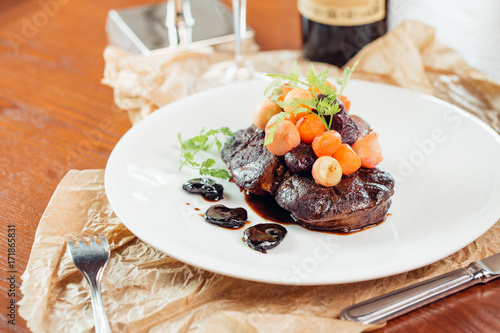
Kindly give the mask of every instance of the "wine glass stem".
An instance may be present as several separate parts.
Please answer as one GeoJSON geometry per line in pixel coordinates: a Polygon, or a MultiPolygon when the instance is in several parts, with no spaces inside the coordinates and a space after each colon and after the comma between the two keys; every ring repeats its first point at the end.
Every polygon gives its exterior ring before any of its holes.
{"type": "Polygon", "coordinates": [[[235,39],[235,64],[237,68],[243,67],[242,42],[246,33],[246,14],[247,0],[232,0],[233,14],[234,25],[235,39]]]}

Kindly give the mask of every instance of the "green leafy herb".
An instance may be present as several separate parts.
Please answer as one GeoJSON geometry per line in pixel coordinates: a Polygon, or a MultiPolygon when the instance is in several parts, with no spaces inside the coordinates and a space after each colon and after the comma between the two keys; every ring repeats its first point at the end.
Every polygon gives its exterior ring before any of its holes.
{"type": "Polygon", "coordinates": [[[222,140],[226,140],[234,135],[228,127],[223,127],[216,130],[209,130],[205,132],[205,129],[202,129],[199,135],[184,141],[183,141],[180,132],[177,136],[181,146],[181,151],[180,160],[181,162],[179,170],[185,165],[199,170],[200,175],[210,176],[218,178],[227,179],[232,178],[228,170],[212,168],[216,163],[214,159],[210,158],[200,163],[195,160],[195,155],[201,151],[206,151],[215,145],[220,153],[223,144],[222,140]]]}
{"type": "Polygon", "coordinates": [[[330,72],[327,69],[318,74],[312,64],[308,70],[304,80],[300,78],[297,62],[295,62],[293,70],[289,75],[277,74],[268,74],[272,81],[265,90],[265,95],[270,94],[270,99],[276,103],[282,108],[291,108],[292,111],[280,114],[276,119],[268,134],[264,146],[273,142],[273,137],[279,124],[288,118],[293,114],[307,112],[314,113],[318,115],[327,129],[331,128],[333,117],[330,117],[340,111],[338,101],[348,83],[351,76],[359,62],[359,60],[354,63],[353,68],[346,67],[344,71],[344,77],[335,79],[340,88],[336,89],[327,81],[330,72]],[[310,88],[314,91],[321,91],[321,94],[315,96],[311,99],[301,99],[295,98],[285,102],[279,100],[282,93],[282,87],[285,83],[292,89],[300,85],[310,88]]]}

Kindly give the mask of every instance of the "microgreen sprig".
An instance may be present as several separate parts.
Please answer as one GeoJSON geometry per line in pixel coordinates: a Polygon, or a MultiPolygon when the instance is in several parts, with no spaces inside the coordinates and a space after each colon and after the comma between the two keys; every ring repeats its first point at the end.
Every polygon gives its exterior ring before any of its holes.
{"type": "Polygon", "coordinates": [[[327,68],[318,75],[312,63],[304,79],[302,79],[299,73],[297,61],[295,62],[293,70],[289,75],[279,74],[267,74],[268,77],[272,78],[272,82],[267,87],[265,91],[265,95],[270,94],[270,99],[279,105],[282,109],[287,108],[292,111],[282,113],[276,117],[273,125],[270,129],[264,144],[267,145],[273,142],[274,135],[279,124],[294,114],[306,112],[318,114],[325,127],[328,131],[331,128],[333,117],[330,117],[341,111],[340,110],[338,99],[342,94],[348,83],[351,76],[359,62],[358,59],[351,68],[347,67],[344,69],[343,78],[335,78],[339,88],[335,89],[328,81],[329,72],[327,68]],[[286,101],[281,101],[282,87],[286,84],[292,89],[300,85],[321,93],[322,94],[313,94],[312,99],[300,99],[296,98],[286,101]]]}
{"type": "Polygon", "coordinates": [[[215,130],[209,130],[205,132],[205,129],[202,129],[199,135],[183,141],[180,133],[178,133],[178,138],[181,148],[180,160],[181,162],[179,169],[180,171],[184,165],[199,170],[200,175],[210,176],[223,179],[227,179],[231,178],[230,173],[224,169],[211,168],[216,164],[215,159],[209,158],[200,163],[195,160],[195,155],[199,152],[208,150],[215,145],[219,153],[223,144],[223,140],[226,140],[234,135],[232,131],[227,127],[223,127],[215,130]]]}

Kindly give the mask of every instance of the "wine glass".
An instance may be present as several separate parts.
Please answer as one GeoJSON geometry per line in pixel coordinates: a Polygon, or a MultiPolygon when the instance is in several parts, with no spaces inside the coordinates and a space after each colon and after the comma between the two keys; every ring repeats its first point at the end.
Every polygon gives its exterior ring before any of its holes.
{"type": "Polygon", "coordinates": [[[226,83],[237,81],[247,80],[256,77],[258,73],[247,63],[244,60],[242,52],[242,41],[244,40],[246,31],[246,18],[247,0],[232,0],[233,14],[233,19],[235,38],[234,61],[225,71],[223,80],[226,83]]]}
{"type": "Polygon", "coordinates": [[[234,31],[235,40],[234,45],[234,57],[232,61],[226,61],[211,65],[203,75],[197,79],[193,87],[195,91],[199,91],[218,86],[228,84],[233,82],[242,81],[258,78],[262,79],[266,76],[255,69],[245,61],[242,50],[242,41],[244,40],[246,32],[246,18],[247,0],[232,0],[232,7],[234,31]]]}

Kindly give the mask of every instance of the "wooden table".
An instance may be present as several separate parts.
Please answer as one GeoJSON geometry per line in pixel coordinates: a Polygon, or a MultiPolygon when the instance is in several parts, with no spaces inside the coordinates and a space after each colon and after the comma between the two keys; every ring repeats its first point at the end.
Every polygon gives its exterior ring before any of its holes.
{"type": "MultiPolygon", "coordinates": [[[[11,300],[19,301],[20,276],[25,270],[38,223],[58,183],[70,169],[87,169],[104,168],[110,152],[120,138],[131,126],[126,114],[117,109],[114,103],[111,89],[101,84],[104,63],[102,53],[107,44],[104,26],[108,10],[161,1],[141,0],[77,1],[61,0],[30,1],[25,0],[0,2],[0,173],[1,180],[0,197],[0,250],[2,254],[0,262],[0,331],[28,332],[27,325],[17,313],[14,326],[7,323],[8,305],[11,300]],[[8,263],[8,226],[15,228],[15,262],[8,263]],[[15,292],[15,296],[10,297],[9,292],[15,292]]],[[[443,42],[460,44],[467,59],[477,63],[493,77],[500,80],[499,24],[496,15],[500,13],[498,1],[475,1],[474,6],[465,1],[453,2],[456,9],[447,8],[446,1],[440,6],[429,1],[401,3],[395,20],[414,15],[439,26],[438,36],[450,39],[443,42]],[[457,10],[458,16],[450,15],[457,10]]],[[[500,332],[500,279],[485,285],[477,286],[390,322],[381,332],[500,332]]],[[[248,22],[256,30],[257,38],[263,49],[300,49],[300,18],[293,0],[250,0],[248,11],[248,22]]]]}

